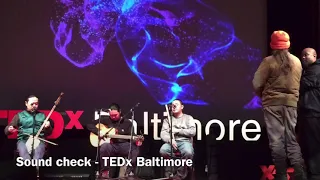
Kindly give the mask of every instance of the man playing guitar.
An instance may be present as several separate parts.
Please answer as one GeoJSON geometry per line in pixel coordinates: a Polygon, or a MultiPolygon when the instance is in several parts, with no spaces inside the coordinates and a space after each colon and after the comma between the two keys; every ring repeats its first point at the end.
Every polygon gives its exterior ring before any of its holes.
{"type": "MultiPolygon", "coordinates": [[[[127,157],[129,153],[130,145],[130,140],[126,139],[116,138],[111,138],[110,143],[106,142],[106,143],[101,144],[100,151],[101,160],[100,158],[101,172],[101,176],[104,178],[109,178],[109,162],[106,166],[104,163],[103,157],[127,157]]],[[[113,102],[109,107],[109,116],[101,116],[100,121],[100,126],[106,125],[111,130],[116,130],[117,134],[122,135],[126,135],[131,136],[131,129],[132,125],[131,121],[121,116],[121,110],[119,105],[113,102]]],[[[127,167],[126,175],[130,174],[132,175],[136,166],[136,162],[139,151],[139,146],[143,145],[140,138],[132,143],[131,148],[132,150],[130,154],[131,163],[133,167],[127,167]]],[[[98,135],[97,120],[96,123],[90,124],[87,125],[87,129],[96,135],[98,135]]],[[[100,138],[104,138],[108,136],[109,130],[101,129],[100,134],[100,138]]]]}

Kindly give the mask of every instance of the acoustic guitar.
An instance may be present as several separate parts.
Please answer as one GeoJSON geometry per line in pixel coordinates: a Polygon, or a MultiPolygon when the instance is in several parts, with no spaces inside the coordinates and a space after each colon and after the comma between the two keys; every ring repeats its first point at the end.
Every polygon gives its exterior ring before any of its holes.
{"type": "MultiPolygon", "coordinates": [[[[90,135],[90,142],[92,146],[96,147],[100,146],[105,143],[110,143],[111,141],[111,139],[125,139],[130,140],[131,138],[131,136],[129,135],[121,135],[117,134],[117,130],[114,128],[110,128],[103,124],[100,124],[100,133],[106,134],[104,137],[100,138],[97,135],[91,132],[90,135]],[[99,144],[99,139],[100,139],[100,143],[99,144]]],[[[144,137],[139,135],[138,136],[134,136],[132,137],[133,141],[139,141],[137,140],[143,141],[144,139],[144,137]]],[[[98,128],[99,128],[99,123],[95,126],[98,128]]]]}

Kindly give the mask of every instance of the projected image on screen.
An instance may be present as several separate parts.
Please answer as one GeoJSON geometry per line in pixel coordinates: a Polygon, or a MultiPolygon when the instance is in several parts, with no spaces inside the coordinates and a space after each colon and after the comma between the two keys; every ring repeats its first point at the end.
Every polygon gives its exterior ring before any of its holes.
{"type": "MultiPolygon", "coordinates": [[[[104,60],[104,53],[110,41],[116,41],[128,66],[149,92],[159,104],[167,104],[177,98],[182,99],[186,104],[207,105],[208,103],[205,99],[205,93],[198,88],[197,82],[206,80],[203,75],[203,69],[209,61],[226,61],[233,59],[252,61],[259,63],[261,59],[261,52],[257,47],[252,47],[236,37],[233,24],[225,20],[224,15],[219,13],[213,5],[208,5],[201,1],[163,0],[142,0],[138,1],[128,0],[119,1],[85,0],[83,2],[60,0],[57,10],[57,16],[50,22],[51,28],[55,35],[54,44],[57,51],[68,61],[78,68],[83,68],[98,64],[104,60]],[[79,34],[87,44],[83,46],[75,46],[74,39],[79,34]]],[[[253,97],[249,103],[243,105],[245,109],[260,108],[259,98],[253,97]]],[[[247,91],[252,91],[249,87],[247,91]]]]}

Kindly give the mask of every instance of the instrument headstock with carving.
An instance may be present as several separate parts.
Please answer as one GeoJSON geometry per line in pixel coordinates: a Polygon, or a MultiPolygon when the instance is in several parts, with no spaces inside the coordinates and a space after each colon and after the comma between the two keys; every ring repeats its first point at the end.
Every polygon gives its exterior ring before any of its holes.
{"type": "Polygon", "coordinates": [[[58,98],[55,102],[56,107],[58,104],[59,104],[61,99],[64,94],[65,93],[61,92],[58,98]]]}

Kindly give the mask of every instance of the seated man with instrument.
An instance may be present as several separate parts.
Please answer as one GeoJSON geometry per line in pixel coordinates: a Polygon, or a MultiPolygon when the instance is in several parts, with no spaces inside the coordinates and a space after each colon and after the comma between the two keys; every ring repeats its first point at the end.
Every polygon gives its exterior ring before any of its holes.
{"type": "MultiPolygon", "coordinates": [[[[23,111],[15,115],[12,120],[9,124],[4,130],[6,135],[12,134],[13,133],[18,132],[17,141],[18,139],[17,145],[17,149],[21,158],[26,159],[31,159],[31,155],[33,152],[33,159],[42,159],[44,155],[45,151],[45,143],[41,140],[39,144],[37,143],[32,143],[36,141],[29,141],[32,140],[29,135],[36,136],[38,133],[46,118],[45,114],[38,111],[39,101],[37,97],[33,95],[29,95],[25,102],[26,110],[23,111]],[[34,151],[31,150],[34,149],[34,151]]],[[[43,139],[46,135],[51,134],[52,130],[52,126],[50,125],[50,121],[46,121],[44,125],[44,131],[40,132],[38,137],[43,139]]]]}
{"type": "MultiPolygon", "coordinates": [[[[193,159],[194,152],[193,145],[193,138],[196,134],[196,126],[193,120],[193,117],[182,112],[184,107],[182,100],[177,99],[172,102],[172,115],[169,116],[172,121],[172,141],[173,153],[178,151],[181,153],[182,159],[193,159]]],[[[171,130],[170,126],[171,124],[167,117],[163,122],[161,131],[160,135],[161,139],[165,142],[160,149],[160,153],[162,157],[167,158],[171,158],[171,143],[170,138],[171,140],[170,130],[171,130]]],[[[182,166],[177,169],[177,174],[172,179],[185,179],[188,173],[188,166],[182,166]]],[[[165,175],[168,176],[168,174],[165,175]]],[[[174,153],[173,156],[174,158],[174,153]]]]}
{"type": "MultiPolygon", "coordinates": [[[[98,142],[99,140],[98,136],[99,132],[99,125],[97,119],[95,124],[87,124],[87,129],[92,132],[90,136],[90,140],[92,145],[96,147],[100,144],[100,163],[101,171],[100,173],[103,178],[109,178],[109,167],[110,169],[108,162],[105,166],[104,162],[103,157],[128,157],[130,148],[131,131],[132,125],[131,121],[123,117],[122,118],[121,110],[119,104],[114,103],[109,106],[109,116],[100,116],[100,143],[98,142]]],[[[143,137],[137,136],[133,133],[133,142],[135,142],[131,144],[131,156],[128,158],[132,159],[131,163],[133,167],[128,166],[125,175],[133,175],[134,169],[135,171],[137,157],[139,153],[139,148],[142,144],[143,137]]]]}

